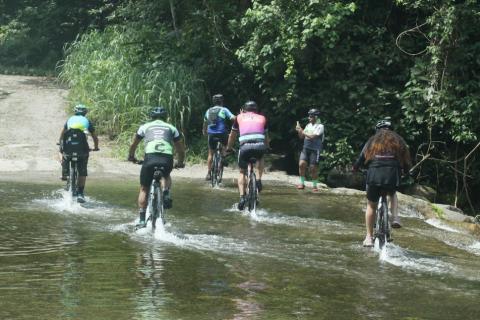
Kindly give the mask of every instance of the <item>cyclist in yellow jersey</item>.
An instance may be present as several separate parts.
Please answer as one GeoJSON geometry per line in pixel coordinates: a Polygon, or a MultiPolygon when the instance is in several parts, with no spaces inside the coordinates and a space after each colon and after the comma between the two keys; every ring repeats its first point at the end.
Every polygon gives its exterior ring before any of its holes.
{"type": "Polygon", "coordinates": [[[145,219],[147,204],[147,196],[150,185],[153,179],[153,175],[154,167],[164,167],[164,176],[161,181],[164,198],[164,206],[167,210],[172,207],[172,200],[170,196],[171,179],[170,174],[174,166],[173,160],[173,153],[176,152],[177,156],[177,163],[175,167],[181,168],[184,167],[185,147],[180,133],[174,126],[164,121],[167,115],[167,110],[163,107],[156,107],[149,113],[153,121],[144,124],[140,127],[135,135],[129,150],[128,161],[137,162],[134,155],[140,141],[144,138],[145,150],[144,160],[140,174],[140,189],[138,198],[139,216],[139,225],[145,226],[145,219]]]}
{"type": "Polygon", "coordinates": [[[86,182],[89,151],[98,151],[99,147],[98,146],[99,142],[93,125],[85,116],[88,110],[86,106],[82,104],[77,104],[74,109],[74,115],[69,118],[65,124],[60,134],[60,152],[62,161],[62,175],[61,180],[67,180],[67,176],[69,175],[69,163],[68,158],[65,158],[64,155],[69,155],[75,152],[78,157],[77,163],[79,175],[78,184],[78,188],[75,195],[79,203],[85,203],[84,190],[86,182]],[[90,150],[87,140],[87,135],[90,134],[94,143],[94,148],[90,150]]]}

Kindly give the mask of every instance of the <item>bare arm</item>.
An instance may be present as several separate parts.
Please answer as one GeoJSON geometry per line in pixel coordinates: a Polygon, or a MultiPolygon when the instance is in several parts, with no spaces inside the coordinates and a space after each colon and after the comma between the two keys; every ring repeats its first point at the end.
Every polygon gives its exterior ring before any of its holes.
{"type": "Polygon", "coordinates": [[[227,146],[227,150],[233,149],[232,148],[236,140],[237,136],[237,131],[233,130],[232,129],[229,135],[227,146]]]}
{"type": "Polygon", "coordinates": [[[92,132],[91,135],[94,142],[94,150],[99,150],[99,142],[97,134],[94,132],[92,132]]]}
{"type": "Polygon", "coordinates": [[[184,164],[185,158],[185,145],[183,139],[180,139],[174,142],[175,151],[177,156],[177,160],[179,164],[184,164]]]}
{"type": "Polygon", "coordinates": [[[203,127],[202,131],[204,136],[208,135],[207,134],[207,129],[208,125],[207,121],[204,121],[203,123],[203,127]]]}
{"type": "Polygon", "coordinates": [[[131,146],[130,144],[128,159],[129,161],[133,161],[135,158],[135,152],[141,140],[138,136],[139,135],[135,134],[131,146]]]}
{"type": "Polygon", "coordinates": [[[66,130],[65,129],[64,127],[63,127],[59,137],[59,141],[60,143],[63,139],[64,134],[66,130]]]}

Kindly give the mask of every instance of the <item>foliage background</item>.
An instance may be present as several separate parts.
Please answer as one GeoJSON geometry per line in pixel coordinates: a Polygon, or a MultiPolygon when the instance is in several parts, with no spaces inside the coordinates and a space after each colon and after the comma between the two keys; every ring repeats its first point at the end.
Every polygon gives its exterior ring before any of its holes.
{"type": "Polygon", "coordinates": [[[375,121],[384,116],[392,116],[397,130],[408,142],[415,157],[417,180],[436,187],[440,201],[445,201],[473,212],[480,204],[474,196],[480,192],[480,167],[478,143],[480,110],[480,5],[478,1],[418,0],[361,1],[287,0],[207,0],[191,1],[169,0],[119,0],[65,1],[0,0],[0,67],[2,72],[57,74],[71,87],[71,104],[81,101],[92,107],[92,114],[100,129],[124,146],[134,129],[145,119],[146,110],[152,105],[163,104],[169,108],[171,119],[185,134],[190,150],[199,155],[204,145],[201,135],[202,114],[209,105],[212,93],[223,92],[229,107],[235,112],[246,99],[255,99],[269,119],[274,152],[286,154],[294,169],[300,143],[293,128],[296,120],[306,121],[306,111],[313,106],[320,108],[326,129],[326,147],[324,173],[333,167],[346,168],[371,134],[375,121]]]}

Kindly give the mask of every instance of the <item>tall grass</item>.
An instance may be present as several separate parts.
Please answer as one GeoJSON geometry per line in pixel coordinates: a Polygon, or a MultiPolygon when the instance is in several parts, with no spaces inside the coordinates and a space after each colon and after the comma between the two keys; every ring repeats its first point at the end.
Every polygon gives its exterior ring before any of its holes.
{"type": "Polygon", "coordinates": [[[139,64],[139,48],[128,36],[114,28],[110,28],[102,32],[94,31],[86,34],[65,49],[66,58],[61,66],[60,79],[70,87],[70,104],[83,103],[89,107],[89,115],[94,121],[99,131],[118,141],[122,145],[127,144],[134,132],[140,124],[148,121],[148,111],[154,106],[161,105],[167,108],[169,116],[168,121],[174,125],[185,134],[189,131],[189,122],[193,112],[203,112],[199,108],[203,107],[203,86],[191,70],[180,64],[166,63],[159,61],[143,61],[139,64]]]}

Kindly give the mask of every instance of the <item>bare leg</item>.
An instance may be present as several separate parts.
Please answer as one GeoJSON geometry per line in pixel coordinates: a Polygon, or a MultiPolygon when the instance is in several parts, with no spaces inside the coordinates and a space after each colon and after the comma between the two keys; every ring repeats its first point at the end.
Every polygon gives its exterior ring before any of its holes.
{"type": "Polygon", "coordinates": [[[210,172],[212,164],[213,158],[213,152],[215,151],[209,148],[208,152],[208,156],[207,161],[208,172],[210,172]]]}
{"type": "Polygon", "coordinates": [[[401,226],[398,209],[398,198],[396,192],[395,192],[392,194],[388,195],[389,205],[390,203],[390,209],[392,220],[392,227],[396,228],[400,228],[401,226]]]}
{"type": "Polygon", "coordinates": [[[163,186],[162,190],[170,190],[172,182],[171,176],[169,176],[165,178],[162,178],[162,188],[163,186]]]}
{"type": "Polygon", "coordinates": [[[257,180],[261,180],[264,170],[264,159],[263,158],[259,160],[258,160],[256,164],[257,173],[257,180]]]}
{"type": "Polygon", "coordinates": [[[84,188],[86,183],[86,176],[79,176],[78,179],[78,187],[80,188],[84,188]]]}
{"type": "Polygon", "coordinates": [[[366,233],[366,237],[368,237],[372,238],[373,234],[374,214],[376,206],[377,208],[377,203],[368,200],[367,207],[365,215],[366,233]]]}
{"type": "Polygon", "coordinates": [[[147,207],[147,196],[149,187],[145,186],[140,186],[140,189],[138,199],[138,205],[139,209],[146,209],[147,207]]]}
{"type": "Polygon", "coordinates": [[[304,160],[300,160],[299,163],[299,173],[300,177],[301,177],[305,178],[306,174],[307,162],[304,160]]]}
{"type": "Polygon", "coordinates": [[[245,174],[245,169],[240,169],[240,174],[238,178],[238,188],[240,196],[246,195],[245,194],[245,184],[246,182],[244,172],[245,174]]]}

